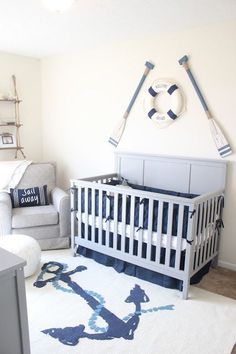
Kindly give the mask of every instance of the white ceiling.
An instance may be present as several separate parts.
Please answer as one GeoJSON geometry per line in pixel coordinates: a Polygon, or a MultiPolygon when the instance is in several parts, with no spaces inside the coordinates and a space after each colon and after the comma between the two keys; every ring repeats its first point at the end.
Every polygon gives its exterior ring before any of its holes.
{"type": "Polygon", "coordinates": [[[94,46],[115,40],[123,40],[148,35],[155,36],[167,32],[182,30],[192,27],[236,19],[236,0],[76,0],[72,8],[67,13],[54,13],[46,10],[42,5],[41,0],[0,0],[0,51],[8,52],[41,58],[47,56],[94,46]]]}

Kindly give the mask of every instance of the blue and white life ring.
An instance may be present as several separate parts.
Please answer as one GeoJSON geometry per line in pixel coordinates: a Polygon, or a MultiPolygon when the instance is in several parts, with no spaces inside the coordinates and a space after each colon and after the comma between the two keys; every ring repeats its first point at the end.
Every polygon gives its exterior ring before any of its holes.
{"type": "Polygon", "coordinates": [[[175,119],[182,113],[184,105],[183,96],[179,87],[174,83],[168,81],[160,80],[156,80],[148,90],[148,93],[144,103],[145,104],[145,108],[149,118],[155,122],[161,127],[165,127],[174,122],[175,119]],[[167,110],[163,113],[157,106],[156,99],[159,93],[165,93],[170,96],[170,104],[167,110]]]}

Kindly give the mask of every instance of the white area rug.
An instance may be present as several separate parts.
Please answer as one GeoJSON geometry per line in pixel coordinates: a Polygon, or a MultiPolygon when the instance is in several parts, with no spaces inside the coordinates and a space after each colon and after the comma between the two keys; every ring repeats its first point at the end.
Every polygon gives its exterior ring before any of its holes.
{"type": "MultiPolygon", "coordinates": [[[[57,354],[65,353],[98,354],[230,354],[236,339],[236,301],[191,286],[189,300],[182,300],[180,291],[167,289],[123,274],[118,274],[113,268],[109,268],[83,257],[72,257],[71,250],[43,251],[41,264],[52,261],[62,263],[68,266],[61,274],[57,273],[57,281],[51,282],[44,279],[55,278],[55,273],[50,274],[46,272],[38,278],[38,287],[32,285],[37,279],[38,274],[27,279],[26,286],[31,345],[31,354],[40,354],[44,353],[57,354]],[[76,269],[74,274],[67,273],[76,269]]],[[[55,272],[58,267],[54,266],[49,270],[55,272]]]]}

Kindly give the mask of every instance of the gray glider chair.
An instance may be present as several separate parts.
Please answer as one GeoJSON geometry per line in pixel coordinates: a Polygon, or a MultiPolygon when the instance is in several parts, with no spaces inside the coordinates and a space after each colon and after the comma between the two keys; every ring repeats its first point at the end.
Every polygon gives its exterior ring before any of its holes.
{"type": "Polygon", "coordinates": [[[51,249],[65,248],[69,247],[70,231],[70,202],[69,195],[64,191],[56,186],[56,176],[55,165],[52,163],[33,163],[27,167],[27,168],[16,189],[34,188],[32,187],[47,185],[47,192],[49,205],[32,206],[22,207],[12,207],[11,199],[9,194],[5,192],[0,192],[0,234],[22,234],[31,236],[38,241],[42,250],[51,249]]]}

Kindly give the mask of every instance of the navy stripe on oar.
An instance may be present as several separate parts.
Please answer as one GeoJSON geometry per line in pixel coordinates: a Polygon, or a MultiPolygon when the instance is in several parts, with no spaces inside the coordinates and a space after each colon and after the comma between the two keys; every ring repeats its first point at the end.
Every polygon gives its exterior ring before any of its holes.
{"type": "Polygon", "coordinates": [[[232,152],[229,144],[226,145],[218,149],[219,152],[221,156],[226,156],[230,154],[232,152]]]}
{"type": "Polygon", "coordinates": [[[117,147],[118,143],[118,142],[114,140],[114,139],[110,137],[109,139],[109,143],[110,143],[116,147],[117,147]]]}

